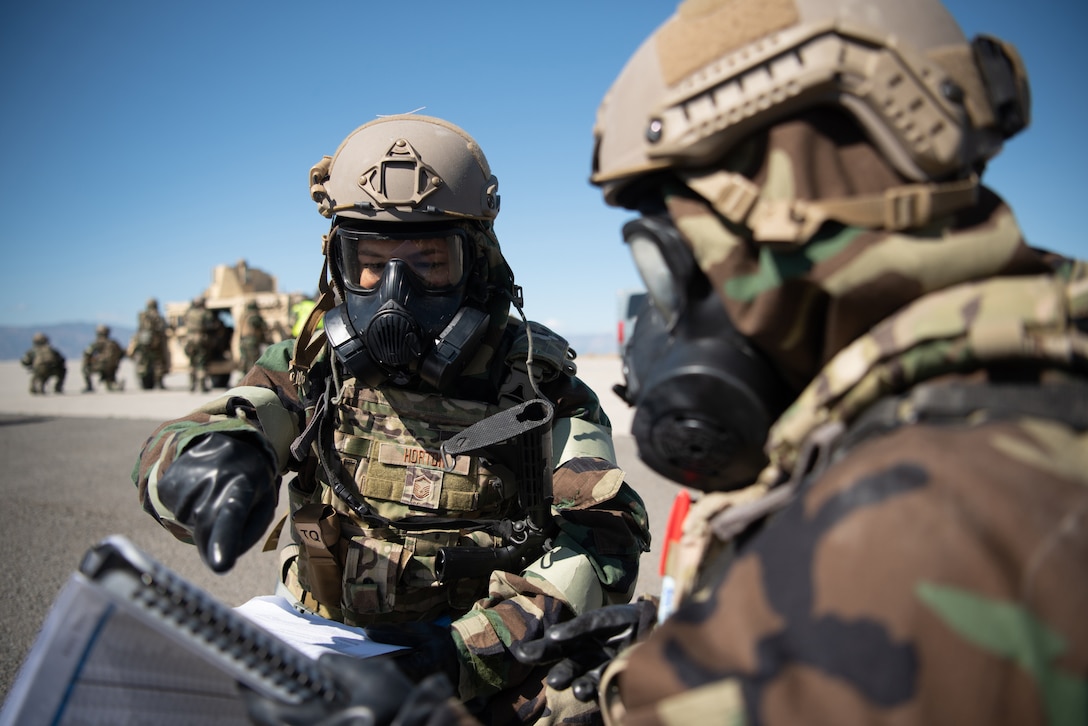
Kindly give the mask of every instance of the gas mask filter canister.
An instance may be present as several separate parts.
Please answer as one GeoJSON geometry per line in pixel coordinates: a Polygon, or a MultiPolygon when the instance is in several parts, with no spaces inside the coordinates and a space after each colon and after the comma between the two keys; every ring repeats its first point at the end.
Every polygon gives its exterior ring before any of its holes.
{"type": "Polygon", "coordinates": [[[707,491],[736,489],[752,483],[767,461],[763,448],[770,425],[785,406],[787,388],[770,365],[735,328],[720,300],[667,216],[649,216],[628,223],[622,232],[649,293],[624,354],[625,384],[616,390],[628,403],[637,407],[632,428],[642,460],[655,471],[681,484],[707,491]]]}

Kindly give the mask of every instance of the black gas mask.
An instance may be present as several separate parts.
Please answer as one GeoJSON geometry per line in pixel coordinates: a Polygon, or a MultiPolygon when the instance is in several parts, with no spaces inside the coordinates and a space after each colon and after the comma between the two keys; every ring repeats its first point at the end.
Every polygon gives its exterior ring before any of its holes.
{"type": "Polygon", "coordinates": [[[466,231],[457,227],[428,225],[397,225],[397,231],[361,231],[337,226],[329,237],[333,276],[343,294],[343,302],[325,315],[325,332],[337,356],[357,379],[374,388],[387,381],[404,386],[417,377],[440,391],[459,375],[474,353],[488,328],[489,316],[483,308],[485,296],[481,265],[466,231]]]}
{"type": "Polygon", "coordinates": [[[767,461],[763,448],[769,428],[790,399],[787,388],[768,361],[736,330],[716,293],[667,215],[647,216],[626,224],[622,232],[649,293],[623,356],[625,384],[614,389],[626,402],[637,407],[632,427],[641,459],[652,469],[676,482],[707,491],[736,489],[752,483],[767,461]]]}

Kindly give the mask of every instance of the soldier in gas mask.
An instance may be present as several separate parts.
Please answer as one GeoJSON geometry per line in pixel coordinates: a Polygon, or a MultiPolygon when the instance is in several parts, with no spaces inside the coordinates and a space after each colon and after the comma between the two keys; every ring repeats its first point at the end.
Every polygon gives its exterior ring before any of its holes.
{"type": "Polygon", "coordinates": [[[682,604],[655,630],[632,604],[595,611],[551,629],[546,639],[519,646],[528,664],[558,660],[550,680],[602,698],[607,721],[631,723],[1085,723],[1088,719],[1088,391],[1088,267],[1027,245],[1006,203],[979,182],[987,163],[1030,120],[1026,73],[1014,48],[990,36],[968,41],[939,1],[688,0],[632,57],[599,108],[592,179],[610,204],[639,212],[622,233],[654,303],[630,342],[625,398],[638,407],[633,426],[644,461],[679,482],[709,492],[690,506],[667,576],[682,604]]]}
{"type": "MultiPolygon", "coordinates": [[[[284,579],[279,590],[302,609],[367,629],[373,636],[414,646],[395,660],[399,673],[413,682],[442,673],[460,698],[488,723],[589,718],[597,708],[543,686],[544,668],[526,668],[509,654],[518,642],[539,638],[550,624],[632,597],[640,553],[648,548],[647,518],[641,501],[615,465],[610,426],[595,394],[577,378],[573,352],[562,338],[539,324],[507,319],[511,304],[521,311],[521,295],[492,227],[499,210],[498,183],[479,147],[462,129],[436,118],[407,115],[380,118],[357,129],[311,171],[309,193],[332,225],[321,246],[328,272],[322,270],[319,300],[296,340],[271,345],[237,388],[181,420],[162,425],[144,446],[135,478],[143,508],[179,538],[195,542],[204,561],[216,572],[229,571],[238,556],[263,538],[272,524],[281,474],[297,472],[288,489],[291,515],[280,534],[284,579]],[[533,552],[517,547],[521,484],[478,453],[449,457],[442,452],[452,437],[487,417],[539,399],[554,411],[550,445],[554,509],[548,511],[550,533],[533,552]],[[443,563],[453,549],[493,558],[497,568],[454,579],[443,577],[443,563]],[[502,559],[514,546],[520,559],[502,559]]],[[[301,711],[256,699],[254,719],[270,722],[312,722],[329,704],[307,704],[301,711]]]]}
{"type": "Polygon", "coordinates": [[[21,359],[21,364],[31,372],[31,377],[29,390],[30,394],[44,394],[50,378],[54,378],[54,393],[63,393],[63,386],[67,371],[66,362],[61,352],[51,345],[48,337],[43,332],[36,332],[32,338],[32,346],[21,359]]]}
{"type": "Polygon", "coordinates": [[[96,338],[83,352],[82,371],[85,383],[84,392],[93,392],[93,375],[97,373],[100,377],[100,381],[109,391],[123,390],[124,381],[117,382],[117,372],[121,361],[125,354],[119,343],[110,337],[110,328],[104,324],[96,327],[96,338]]]}

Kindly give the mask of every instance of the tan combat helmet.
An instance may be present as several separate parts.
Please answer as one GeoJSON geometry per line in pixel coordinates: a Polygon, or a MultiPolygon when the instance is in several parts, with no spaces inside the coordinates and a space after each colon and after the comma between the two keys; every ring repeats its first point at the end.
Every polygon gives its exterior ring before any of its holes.
{"type": "Polygon", "coordinates": [[[310,193],[324,217],[345,217],[369,221],[422,222],[456,219],[493,220],[499,211],[498,182],[478,144],[462,129],[441,119],[415,115],[397,115],[377,119],[361,126],[345,139],[332,157],[325,156],[310,172],[310,193]]]}
{"type": "Polygon", "coordinates": [[[146,303],[146,310],[158,310],[158,302],[156,298],[149,298],[146,303]]]}
{"type": "Polygon", "coordinates": [[[32,343],[40,345],[48,344],[49,340],[45,334],[41,332],[36,332],[32,337],[32,343]]]}
{"type": "Polygon", "coordinates": [[[977,175],[1007,139],[1027,125],[1030,105],[1026,74],[1017,52],[1009,45],[985,35],[968,43],[955,21],[938,0],[688,0],[638,49],[609,90],[597,114],[592,182],[601,186],[608,204],[633,207],[638,204],[636,181],[656,171],[669,170],[707,199],[728,220],[751,227],[755,239],[804,240],[827,218],[861,226],[903,229],[923,224],[932,217],[973,203],[977,193],[977,175]],[[854,197],[802,205],[761,203],[756,185],[719,167],[723,157],[753,132],[806,109],[831,105],[849,111],[891,164],[911,182],[870,198],[854,197]]]}
{"type": "Polygon", "coordinates": [[[110,329],[107,325],[101,324],[96,327],[96,335],[100,337],[108,337],[110,333],[110,329]]]}

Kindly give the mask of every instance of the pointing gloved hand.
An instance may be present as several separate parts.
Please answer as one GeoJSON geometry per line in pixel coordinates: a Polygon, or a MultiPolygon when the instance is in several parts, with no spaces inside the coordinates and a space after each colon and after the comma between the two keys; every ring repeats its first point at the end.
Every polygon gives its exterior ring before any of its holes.
{"type": "Polygon", "coordinates": [[[573,619],[548,628],[543,638],[513,645],[512,653],[519,661],[528,665],[543,665],[555,662],[545,679],[548,685],[558,690],[571,687],[575,697],[584,703],[596,700],[601,677],[609,662],[622,650],[644,637],[655,625],[657,614],[656,602],[648,600],[640,600],[633,603],[608,606],[589,611],[573,619]]]}
{"type": "Polygon", "coordinates": [[[454,689],[442,675],[431,675],[416,686],[385,656],[362,659],[328,652],[319,658],[318,667],[325,671],[337,685],[338,697],[330,702],[316,697],[295,706],[268,698],[244,687],[249,718],[261,726],[450,726],[454,724],[474,723],[458,701],[452,698],[454,689]]]}
{"type": "Polygon", "coordinates": [[[190,528],[202,559],[214,572],[221,573],[231,569],[239,556],[259,540],[272,522],[277,504],[277,495],[273,457],[258,444],[241,436],[214,431],[199,437],[169,467],[158,482],[158,497],[179,522],[190,528]]]}

